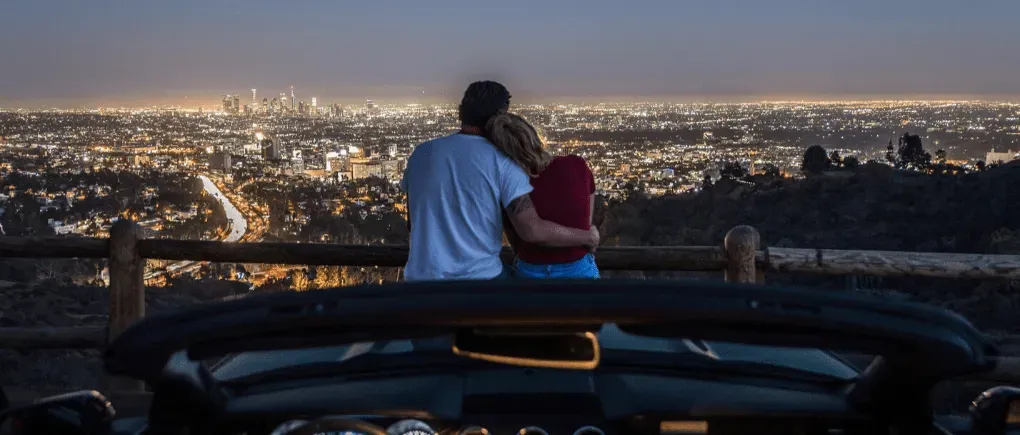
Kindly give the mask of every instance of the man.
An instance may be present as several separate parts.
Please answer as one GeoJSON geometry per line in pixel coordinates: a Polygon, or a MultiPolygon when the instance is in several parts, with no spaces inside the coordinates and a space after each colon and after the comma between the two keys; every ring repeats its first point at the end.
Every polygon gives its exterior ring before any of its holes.
{"type": "Polygon", "coordinates": [[[492,81],[481,81],[470,84],[458,109],[462,128],[458,133],[421,144],[410,156],[401,186],[408,195],[410,253],[404,272],[406,281],[477,279],[493,279],[507,276],[499,255],[502,248],[502,214],[504,210],[519,237],[531,243],[557,247],[597,247],[599,239],[598,229],[582,230],[564,226],[540,219],[530,199],[531,186],[529,176],[507,156],[495,148],[484,136],[484,126],[493,116],[509,109],[511,95],[503,85],[492,81]]]}

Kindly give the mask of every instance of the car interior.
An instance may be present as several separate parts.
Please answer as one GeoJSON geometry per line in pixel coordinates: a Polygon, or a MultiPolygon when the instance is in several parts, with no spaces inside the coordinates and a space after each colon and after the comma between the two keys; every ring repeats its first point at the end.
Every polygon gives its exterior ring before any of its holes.
{"type": "Polygon", "coordinates": [[[398,284],[359,289],[264,295],[148,317],[118,337],[104,355],[107,372],[145,381],[153,397],[146,417],[119,418],[109,400],[97,390],[72,393],[5,410],[3,417],[14,434],[256,434],[461,435],[494,434],[544,435],[653,434],[1006,434],[1020,419],[1020,389],[1003,385],[976,397],[968,415],[935,415],[928,399],[933,385],[947,378],[991,370],[996,350],[966,320],[950,312],[918,304],[777,287],[698,282],[638,282],[605,280],[596,284],[550,281],[527,285],[507,283],[479,284],[398,284]]]}

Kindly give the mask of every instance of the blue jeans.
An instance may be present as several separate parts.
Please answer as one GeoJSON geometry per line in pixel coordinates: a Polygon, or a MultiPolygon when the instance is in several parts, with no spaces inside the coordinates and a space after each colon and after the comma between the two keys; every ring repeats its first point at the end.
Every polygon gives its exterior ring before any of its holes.
{"type": "Polygon", "coordinates": [[[589,253],[580,259],[570,263],[541,265],[527,263],[517,258],[515,262],[516,276],[521,278],[538,279],[572,278],[585,279],[600,279],[600,274],[598,268],[595,262],[593,254],[589,253]]]}

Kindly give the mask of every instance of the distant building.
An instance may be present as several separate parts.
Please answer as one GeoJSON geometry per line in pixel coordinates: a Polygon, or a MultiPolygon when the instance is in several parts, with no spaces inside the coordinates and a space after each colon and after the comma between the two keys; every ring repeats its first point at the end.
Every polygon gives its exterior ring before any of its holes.
{"type": "Polygon", "coordinates": [[[357,159],[351,159],[352,173],[352,179],[359,180],[373,176],[378,177],[383,177],[382,166],[379,162],[361,158],[357,159]]]}
{"type": "Polygon", "coordinates": [[[985,161],[986,164],[998,164],[1010,162],[1017,159],[1020,153],[1009,150],[1005,152],[997,152],[993,151],[987,153],[985,161]]]}
{"type": "Polygon", "coordinates": [[[397,179],[401,178],[402,174],[400,166],[400,161],[396,159],[391,159],[387,160],[380,161],[380,173],[383,178],[392,179],[397,179]]]}
{"type": "Polygon", "coordinates": [[[229,171],[231,166],[231,157],[230,153],[226,152],[218,152],[209,155],[209,170],[216,170],[224,172],[229,171]]]}
{"type": "Polygon", "coordinates": [[[275,161],[280,160],[282,155],[282,150],[278,139],[272,138],[264,138],[261,143],[262,156],[264,160],[275,161]]]}
{"type": "Polygon", "coordinates": [[[327,152],[325,158],[325,169],[327,173],[333,173],[345,170],[347,165],[347,160],[346,153],[342,155],[337,152],[327,152]]]}
{"type": "Polygon", "coordinates": [[[55,234],[60,235],[64,235],[73,233],[76,227],[76,226],[72,224],[68,224],[62,221],[57,221],[52,219],[48,219],[48,224],[53,230],[55,234]]]}

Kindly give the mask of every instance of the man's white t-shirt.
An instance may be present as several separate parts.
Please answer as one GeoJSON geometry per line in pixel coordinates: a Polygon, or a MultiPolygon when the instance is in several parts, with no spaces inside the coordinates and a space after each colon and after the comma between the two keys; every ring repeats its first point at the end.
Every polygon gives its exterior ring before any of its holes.
{"type": "Polygon", "coordinates": [[[404,273],[406,281],[474,279],[491,279],[501,275],[503,268],[499,255],[502,248],[502,210],[514,199],[531,192],[530,178],[518,165],[483,137],[458,133],[421,144],[411,153],[401,184],[402,189],[407,192],[410,223],[410,252],[404,273]]]}

